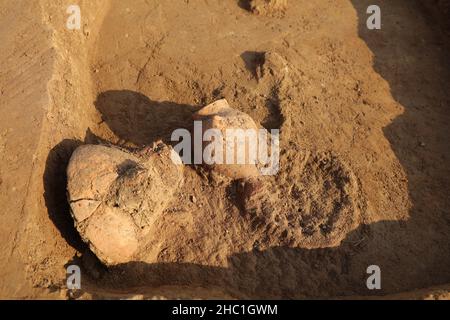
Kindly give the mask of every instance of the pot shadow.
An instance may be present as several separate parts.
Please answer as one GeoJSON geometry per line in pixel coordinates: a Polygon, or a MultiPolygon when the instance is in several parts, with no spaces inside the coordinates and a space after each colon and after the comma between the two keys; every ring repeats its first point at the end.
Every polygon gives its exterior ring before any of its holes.
{"type": "Polygon", "coordinates": [[[193,128],[192,115],[200,108],[194,106],[165,101],[161,102],[154,101],[142,94],[134,91],[126,90],[110,90],[99,94],[94,104],[101,115],[102,119],[114,133],[116,136],[126,143],[131,143],[138,147],[149,145],[161,139],[165,144],[171,144],[171,135],[174,130],[180,128],[184,128],[190,130],[193,128]]]}
{"type": "MultiPolygon", "coordinates": [[[[362,270],[350,276],[351,271],[349,263],[352,255],[358,249],[353,246],[349,240],[337,248],[316,249],[312,250],[284,247],[275,247],[265,250],[254,250],[228,256],[227,268],[221,267],[207,266],[191,263],[181,263],[177,262],[148,264],[143,262],[132,262],[110,267],[96,284],[102,288],[102,293],[106,289],[110,291],[145,293],[135,291],[145,287],[153,288],[172,286],[214,289],[234,298],[241,299],[290,299],[335,297],[345,294],[376,294],[366,289],[366,270],[362,270]]],[[[361,229],[348,235],[347,240],[359,237],[361,229]]],[[[195,298],[195,292],[191,298],[195,298]]]]}
{"type": "Polygon", "coordinates": [[[43,179],[44,189],[44,198],[49,217],[67,243],[77,250],[82,252],[87,248],[74,226],[74,221],[70,213],[70,207],[68,202],[66,193],[67,179],[66,170],[71,156],[73,152],[78,146],[82,145],[82,141],[70,139],[65,139],[55,146],[49,153],[47,157],[43,179]]]}

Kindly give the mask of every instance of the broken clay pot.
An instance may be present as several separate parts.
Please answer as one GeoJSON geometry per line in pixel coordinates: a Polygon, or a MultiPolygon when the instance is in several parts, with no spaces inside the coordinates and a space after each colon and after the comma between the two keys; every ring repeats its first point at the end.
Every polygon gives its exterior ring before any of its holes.
{"type": "Polygon", "coordinates": [[[139,250],[139,245],[149,230],[151,225],[161,214],[176,191],[183,182],[183,167],[173,163],[174,151],[169,147],[161,143],[144,155],[136,155],[118,148],[99,145],[84,145],[76,149],[71,158],[67,170],[67,183],[68,198],[75,225],[82,238],[101,261],[107,265],[115,265],[136,260],[139,250]]]}
{"type": "Polygon", "coordinates": [[[203,133],[211,129],[215,129],[221,131],[221,145],[223,146],[222,159],[223,161],[219,163],[214,163],[210,165],[213,170],[224,176],[234,179],[248,179],[261,176],[257,166],[257,159],[253,162],[249,161],[251,152],[250,147],[252,143],[253,147],[258,144],[258,140],[248,142],[244,139],[235,139],[236,143],[227,143],[227,130],[253,130],[258,138],[259,128],[251,117],[247,114],[238,110],[231,108],[226,99],[221,99],[204,107],[194,114],[194,120],[198,120],[202,121],[203,133]],[[237,159],[238,154],[243,151],[242,155],[245,163],[240,163],[237,159]],[[232,161],[227,162],[227,156],[231,156],[232,161]]]}

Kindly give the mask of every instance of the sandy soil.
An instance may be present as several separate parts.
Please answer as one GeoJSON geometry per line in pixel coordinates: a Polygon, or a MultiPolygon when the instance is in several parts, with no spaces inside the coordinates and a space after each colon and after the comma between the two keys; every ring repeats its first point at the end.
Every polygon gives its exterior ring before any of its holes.
{"type": "Polygon", "coordinates": [[[0,80],[2,117],[0,121],[0,202],[3,206],[0,244],[0,296],[27,298],[45,297],[62,298],[153,297],[300,298],[375,297],[448,299],[450,276],[450,150],[448,146],[450,84],[448,20],[440,14],[448,14],[448,2],[339,0],[281,1],[274,7],[243,1],[196,0],[184,1],[80,1],[83,22],[82,31],[69,31],[65,27],[67,1],[39,1],[32,5],[24,1],[0,4],[1,73],[0,80]],[[139,148],[161,139],[170,145],[170,134],[177,128],[191,128],[193,112],[220,98],[226,98],[231,106],[250,115],[262,127],[281,130],[281,170],[278,176],[266,178],[266,190],[250,206],[241,202],[238,183],[214,175],[200,166],[185,166],[184,183],[163,215],[155,221],[142,260],[106,269],[88,249],[73,226],[66,195],[66,167],[74,149],[84,143],[111,143],[126,148],[139,148]],[[72,295],[65,289],[65,266],[74,263],[83,266],[82,291],[72,295]],[[378,264],[382,271],[382,290],[375,292],[366,289],[366,266],[378,264]],[[367,6],[377,3],[382,9],[382,30],[371,31],[366,28],[367,6]]]}

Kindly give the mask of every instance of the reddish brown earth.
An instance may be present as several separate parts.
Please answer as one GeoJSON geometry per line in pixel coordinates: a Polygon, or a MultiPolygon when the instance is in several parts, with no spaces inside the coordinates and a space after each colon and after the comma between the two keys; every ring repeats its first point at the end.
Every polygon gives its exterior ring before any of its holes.
{"type": "Polygon", "coordinates": [[[0,120],[0,202],[3,206],[0,234],[0,296],[4,298],[71,297],[94,298],[123,297],[148,298],[159,296],[170,298],[315,298],[370,297],[448,299],[450,276],[450,231],[449,64],[448,1],[314,0],[260,2],[234,1],[81,1],[82,30],[68,31],[65,26],[69,1],[41,1],[32,3],[11,0],[0,5],[0,83],[2,116],[0,120]],[[161,140],[168,145],[174,128],[192,128],[192,115],[207,104],[225,97],[232,107],[249,115],[259,127],[281,130],[281,170],[277,176],[264,178],[263,187],[250,198],[241,198],[246,186],[199,166],[184,166],[183,181],[153,223],[137,260],[106,268],[89,249],[74,226],[66,193],[67,184],[66,169],[73,151],[82,144],[114,144],[125,150],[135,150],[161,140]],[[82,290],[71,294],[65,289],[65,268],[69,263],[82,266],[82,290]],[[366,289],[367,266],[376,264],[382,270],[382,290],[376,292],[366,289]],[[366,8],[377,3],[382,9],[382,30],[366,29],[366,8]]]}

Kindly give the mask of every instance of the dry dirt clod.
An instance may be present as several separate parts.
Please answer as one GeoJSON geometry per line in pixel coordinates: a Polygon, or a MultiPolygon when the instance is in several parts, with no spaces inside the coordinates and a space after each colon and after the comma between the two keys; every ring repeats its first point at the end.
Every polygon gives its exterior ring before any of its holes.
{"type": "Polygon", "coordinates": [[[75,221],[75,225],[85,242],[89,243],[91,249],[104,264],[111,265],[133,261],[139,258],[139,245],[141,240],[145,238],[153,222],[164,210],[177,189],[183,183],[183,171],[182,166],[176,165],[171,161],[172,149],[162,144],[158,144],[159,150],[141,157],[116,148],[97,145],[84,145],[75,150],[72,156],[67,170],[68,182],[68,196],[72,215],[75,221]]]}

